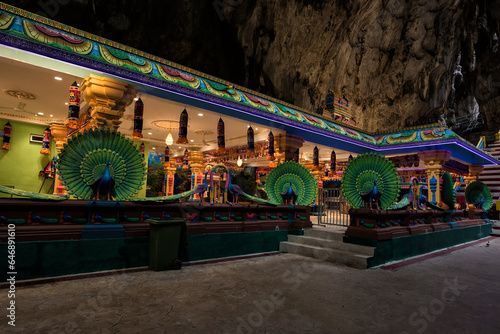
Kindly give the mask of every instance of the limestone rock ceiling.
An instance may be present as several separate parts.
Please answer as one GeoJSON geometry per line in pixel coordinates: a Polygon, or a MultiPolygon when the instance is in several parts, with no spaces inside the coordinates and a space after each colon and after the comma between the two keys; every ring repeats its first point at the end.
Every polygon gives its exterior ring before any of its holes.
{"type": "Polygon", "coordinates": [[[485,123],[485,131],[497,131],[500,127],[500,54],[498,40],[500,25],[500,0],[429,0],[407,1],[394,0],[310,1],[232,0],[199,2],[180,0],[164,2],[84,0],[76,1],[47,1],[51,6],[43,6],[38,2],[22,0],[11,4],[36,12],[45,11],[48,17],[222,78],[311,110],[317,107],[330,89],[349,98],[351,110],[361,128],[373,132],[436,121],[443,113],[449,125],[453,112],[457,117],[472,116],[476,100],[485,123]],[[461,69],[457,76],[457,59],[461,69]]]}

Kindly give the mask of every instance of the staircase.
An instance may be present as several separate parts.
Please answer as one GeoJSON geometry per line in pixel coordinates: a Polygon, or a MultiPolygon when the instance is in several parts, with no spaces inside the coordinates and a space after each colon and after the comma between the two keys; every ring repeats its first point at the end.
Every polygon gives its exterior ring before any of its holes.
{"type": "Polygon", "coordinates": [[[280,251],[302,255],[315,258],[332,263],[343,264],[353,268],[364,269],[368,268],[368,259],[374,256],[374,247],[362,246],[343,242],[344,231],[327,230],[323,230],[316,228],[304,229],[304,236],[288,235],[288,241],[280,243],[280,251]]]}
{"type": "MultiPolygon", "coordinates": [[[[491,192],[493,197],[494,203],[500,199],[500,165],[491,165],[483,167],[485,168],[479,176],[477,179],[487,185],[491,192]]],[[[498,140],[483,150],[489,153],[494,157],[500,160],[500,140],[498,140]]]]}
{"type": "Polygon", "coordinates": [[[490,235],[491,236],[500,237],[500,221],[491,221],[495,223],[494,224],[492,232],[490,235]]]}

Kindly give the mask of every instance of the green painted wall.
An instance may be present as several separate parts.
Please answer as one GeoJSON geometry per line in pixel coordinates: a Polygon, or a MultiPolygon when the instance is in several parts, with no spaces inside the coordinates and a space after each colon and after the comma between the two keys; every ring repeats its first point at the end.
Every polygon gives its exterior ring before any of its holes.
{"type": "MultiPolygon", "coordinates": [[[[71,240],[20,242],[16,243],[16,261],[17,279],[22,280],[92,272],[107,270],[148,266],[149,254],[149,237],[137,237],[135,238],[124,238],[89,240],[71,240]]],[[[287,240],[288,230],[268,231],[237,233],[219,233],[196,235],[190,235],[188,239],[188,249],[181,252],[178,257],[184,261],[194,261],[278,251],[280,242],[287,240]]],[[[7,270],[7,261],[0,261],[0,281],[5,282],[7,270]]],[[[0,259],[7,259],[7,243],[0,243],[0,259]]]]}
{"type": "MultiPolygon", "coordinates": [[[[46,125],[39,125],[14,121],[9,121],[12,126],[12,132],[10,141],[11,149],[9,150],[0,149],[0,185],[4,185],[13,186],[18,189],[34,192],[38,192],[45,178],[38,176],[39,171],[43,169],[54,155],[56,151],[53,139],[51,139],[50,149],[51,153],[50,156],[39,154],[43,144],[37,143],[30,143],[30,134],[43,135],[44,131],[47,127],[46,125]]],[[[48,193],[53,184],[53,179],[46,179],[45,183],[40,193],[48,193]]],[[[8,120],[0,119],[0,128],[3,133],[4,126],[8,120]]],[[[10,195],[0,193],[0,197],[10,197],[10,195]]]]}
{"type": "MultiPolygon", "coordinates": [[[[42,135],[47,126],[8,120],[4,119],[0,119],[0,131],[3,131],[4,126],[8,121],[12,126],[12,132],[10,141],[11,149],[7,150],[0,149],[0,185],[13,186],[18,189],[34,192],[38,192],[45,178],[38,177],[39,171],[43,169],[56,152],[55,143],[51,136],[50,150],[51,152],[50,156],[39,154],[43,144],[33,143],[29,143],[30,134],[42,135]]],[[[46,179],[46,180],[40,193],[49,193],[53,185],[53,179],[46,179]]],[[[146,197],[146,180],[143,187],[135,197],[146,197]]],[[[144,141],[146,156],[145,162],[147,168],[147,153],[149,150],[149,143],[144,141]]],[[[138,149],[143,142],[139,140],[132,140],[138,149]]],[[[10,195],[0,193],[0,197],[10,197],[10,195]]]]}

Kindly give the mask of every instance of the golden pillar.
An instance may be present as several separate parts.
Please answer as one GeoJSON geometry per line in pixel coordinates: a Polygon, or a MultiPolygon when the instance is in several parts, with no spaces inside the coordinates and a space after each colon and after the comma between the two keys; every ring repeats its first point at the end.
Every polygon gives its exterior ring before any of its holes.
{"type": "Polygon", "coordinates": [[[466,184],[466,188],[471,182],[476,181],[477,181],[479,175],[480,175],[484,168],[482,165],[470,165],[469,168],[469,174],[463,178],[466,184]]]}
{"type": "MultiPolygon", "coordinates": [[[[204,172],[205,166],[203,160],[203,152],[201,151],[189,151],[188,153],[190,166],[191,170],[191,173],[194,174],[194,183],[191,184],[191,189],[193,189],[199,184],[203,183],[204,172]]],[[[196,194],[194,198],[195,199],[201,199],[199,194],[196,194]]]]}
{"type": "Polygon", "coordinates": [[[286,133],[288,134],[280,134],[277,136],[275,136],[275,145],[276,151],[275,156],[277,160],[277,163],[281,163],[287,161],[294,161],[296,157],[296,151],[302,147],[305,139],[299,136],[286,133]]]}
{"type": "Polygon", "coordinates": [[[137,92],[137,87],[128,84],[124,82],[106,77],[102,77],[93,74],[85,78],[81,85],[81,93],[84,100],[88,102],[91,108],[90,116],[92,117],[92,127],[96,127],[106,129],[117,130],[121,123],[121,119],[127,106],[131,104],[137,92]]]}
{"type": "Polygon", "coordinates": [[[434,150],[430,151],[426,151],[418,153],[419,158],[423,162],[426,169],[427,184],[428,190],[428,201],[432,203],[437,203],[441,202],[441,193],[440,186],[443,173],[444,173],[443,166],[445,162],[449,160],[451,156],[451,152],[444,150],[434,150]]]}
{"type": "Polygon", "coordinates": [[[165,174],[164,185],[164,192],[165,196],[169,196],[174,194],[174,185],[175,175],[176,171],[175,162],[165,163],[164,161],[163,165],[165,174]]]}
{"type": "MultiPolygon", "coordinates": [[[[67,143],[67,137],[68,129],[65,125],[61,124],[50,124],[51,135],[53,136],[55,143],[57,154],[61,152],[64,144],[67,143]]],[[[62,195],[66,195],[65,187],[60,183],[59,176],[56,171],[54,178],[54,190],[53,194],[62,195]]]]}

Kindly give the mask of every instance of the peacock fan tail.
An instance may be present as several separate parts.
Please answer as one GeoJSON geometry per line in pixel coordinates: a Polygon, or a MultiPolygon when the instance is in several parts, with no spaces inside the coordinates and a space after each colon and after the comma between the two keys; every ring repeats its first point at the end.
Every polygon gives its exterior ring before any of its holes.
{"type": "Polygon", "coordinates": [[[455,206],[455,200],[454,183],[451,176],[449,172],[445,172],[442,177],[443,182],[442,183],[441,201],[447,205],[452,210],[455,206]]]}
{"type": "Polygon", "coordinates": [[[403,209],[407,207],[410,204],[408,198],[408,194],[405,194],[401,199],[400,201],[394,204],[387,209],[390,210],[394,210],[403,209]]]}
{"type": "Polygon", "coordinates": [[[481,200],[481,195],[483,199],[483,204],[482,206],[483,210],[490,210],[493,205],[493,200],[491,192],[487,186],[483,183],[479,181],[474,181],[467,185],[465,192],[465,199],[468,204],[474,204],[481,200]]]}
{"type": "Polygon", "coordinates": [[[274,168],[269,174],[266,179],[265,190],[269,198],[270,202],[278,204],[282,203],[281,193],[287,191],[292,181],[292,190],[298,194],[296,202],[297,205],[309,205],[315,200],[317,193],[318,186],[315,178],[305,167],[293,161],[287,161],[274,168]]]}
{"type": "Polygon", "coordinates": [[[62,195],[44,194],[31,192],[17,189],[9,188],[4,186],[0,186],[0,192],[12,195],[27,197],[36,200],[60,201],[70,198],[66,195],[62,195]]]}
{"type": "Polygon", "coordinates": [[[69,139],[67,144],[65,144],[57,160],[57,172],[60,176],[61,182],[69,194],[81,199],[88,199],[95,193],[92,185],[104,175],[107,163],[110,161],[109,172],[114,181],[114,196],[116,200],[127,200],[141,189],[146,178],[146,165],[139,150],[134,145],[132,141],[115,131],[96,129],[85,131],[69,139]]]}
{"type": "Polygon", "coordinates": [[[363,201],[361,195],[373,189],[375,179],[380,195],[380,202],[381,208],[385,210],[392,206],[395,201],[398,197],[400,189],[398,176],[394,165],[386,158],[376,153],[370,152],[358,156],[349,162],[343,174],[342,181],[342,191],[348,203],[355,209],[361,208],[363,201]]]}

